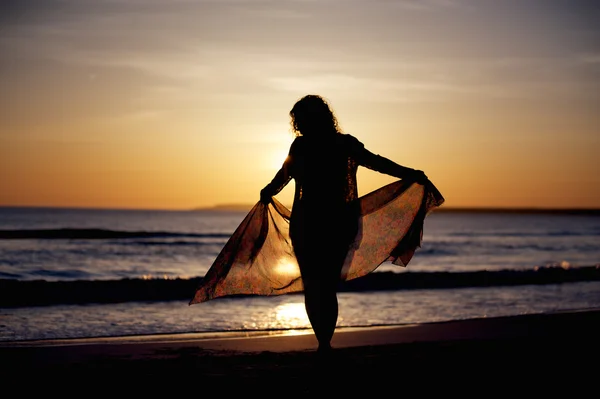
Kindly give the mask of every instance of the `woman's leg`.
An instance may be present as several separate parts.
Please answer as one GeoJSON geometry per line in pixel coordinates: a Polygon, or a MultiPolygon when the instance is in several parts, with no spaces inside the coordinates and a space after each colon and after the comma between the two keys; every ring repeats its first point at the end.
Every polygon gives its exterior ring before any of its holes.
{"type": "Polygon", "coordinates": [[[319,351],[323,351],[331,349],[331,341],[336,327],[338,315],[337,284],[330,281],[326,281],[319,279],[305,279],[304,285],[305,308],[310,322],[316,337],[319,343],[319,351]]]}
{"type": "Polygon", "coordinates": [[[291,231],[291,235],[295,253],[299,264],[304,287],[305,307],[309,320],[319,344],[319,350],[324,351],[331,349],[331,341],[335,331],[339,315],[337,292],[341,277],[341,272],[349,247],[355,236],[355,231],[351,221],[343,220],[333,224],[334,228],[325,229],[321,222],[320,229],[309,229],[310,235],[302,229],[291,231]]]}

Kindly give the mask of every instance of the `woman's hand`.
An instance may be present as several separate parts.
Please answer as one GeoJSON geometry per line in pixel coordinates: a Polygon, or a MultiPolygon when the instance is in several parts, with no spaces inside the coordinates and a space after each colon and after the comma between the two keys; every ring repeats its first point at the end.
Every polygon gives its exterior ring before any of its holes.
{"type": "Polygon", "coordinates": [[[272,201],[272,197],[269,192],[265,189],[262,189],[260,193],[260,202],[262,202],[264,204],[268,204],[272,201]]]}
{"type": "Polygon", "coordinates": [[[414,169],[407,177],[407,179],[412,180],[422,185],[425,185],[428,180],[427,176],[426,175],[423,171],[414,169]]]}

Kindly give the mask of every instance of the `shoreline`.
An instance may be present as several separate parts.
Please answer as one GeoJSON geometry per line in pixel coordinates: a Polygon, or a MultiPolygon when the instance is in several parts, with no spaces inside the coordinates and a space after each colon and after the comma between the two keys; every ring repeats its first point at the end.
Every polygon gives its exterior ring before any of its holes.
{"type": "MultiPolygon", "coordinates": [[[[504,316],[486,317],[406,324],[350,327],[338,327],[331,344],[338,349],[374,345],[403,344],[420,342],[474,339],[486,340],[525,337],[537,334],[541,338],[558,334],[547,329],[550,324],[556,329],[559,319],[579,324],[595,320],[600,321],[600,308],[589,308],[504,316]]],[[[102,347],[105,354],[124,346],[142,345],[148,349],[160,346],[174,348],[193,346],[208,350],[247,353],[270,351],[274,352],[311,351],[318,345],[311,328],[306,329],[276,330],[250,330],[154,334],[144,335],[110,336],[9,341],[0,341],[0,355],[5,350],[15,349],[52,348],[63,348],[85,346],[102,347]]]]}
{"type": "MultiPolygon", "coordinates": [[[[160,386],[171,378],[183,378],[182,385],[235,383],[230,389],[243,391],[255,387],[272,384],[289,386],[300,381],[311,381],[302,388],[303,393],[319,392],[322,386],[336,381],[336,377],[312,384],[334,369],[337,374],[354,375],[360,378],[376,378],[381,382],[376,386],[371,386],[369,392],[383,391],[395,385],[397,378],[432,376],[470,378],[477,375],[480,381],[501,381],[510,375],[510,384],[516,381],[537,386],[541,377],[551,380],[552,384],[571,385],[578,380],[576,388],[596,380],[583,378],[588,374],[595,375],[595,365],[600,354],[600,308],[579,310],[379,327],[339,328],[331,341],[335,351],[331,358],[323,359],[315,352],[316,340],[311,330],[282,333],[229,334],[211,333],[131,337],[76,339],[0,343],[2,374],[8,382],[11,376],[38,375],[44,378],[56,378],[63,376],[89,382],[107,381],[127,386],[134,384],[132,377],[162,377],[164,382],[154,381],[160,386]]],[[[336,392],[355,392],[350,386],[344,388],[336,385],[336,392]]],[[[416,381],[404,381],[410,385],[416,381]]]]}

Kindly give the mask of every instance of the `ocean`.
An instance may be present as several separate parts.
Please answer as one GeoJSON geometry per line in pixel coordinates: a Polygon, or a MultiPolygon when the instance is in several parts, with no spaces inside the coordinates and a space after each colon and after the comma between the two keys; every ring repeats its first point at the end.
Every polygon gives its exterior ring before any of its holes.
{"type": "MultiPolygon", "coordinates": [[[[247,214],[246,210],[211,209],[180,211],[0,207],[0,342],[33,341],[51,339],[144,336],[164,334],[310,331],[301,294],[265,297],[245,296],[215,299],[201,304],[188,305],[197,285],[235,229],[247,214]]],[[[429,214],[425,221],[422,244],[407,267],[384,264],[371,274],[343,285],[339,294],[339,328],[393,325],[595,308],[600,307],[600,212],[568,211],[446,210],[442,207],[429,214]]]]}

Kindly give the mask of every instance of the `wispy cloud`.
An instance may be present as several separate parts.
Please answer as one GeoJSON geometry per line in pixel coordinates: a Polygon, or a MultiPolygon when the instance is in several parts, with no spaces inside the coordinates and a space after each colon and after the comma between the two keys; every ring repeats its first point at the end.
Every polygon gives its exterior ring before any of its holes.
{"type": "Polygon", "coordinates": [[[576,58],[576,59],[579,63],[586,64],[591,64],[593,65],[600,64],[600,53],[590,53],[586,54],[583,54],[576,58]]]}
{"type": "MultiPolygon", "coordinates": [[[[1,58],[12,54],[24,59],[43,60],[84,69],[86,75],[101,79],[114,74],[111,70],[140,74],[143,83],[137,95],[148,98],[167,89],[184,97],[197,98],[184,91],[222,87],[223,91],[261,87],[287,91],[337,88],[346,92],[370,90],[400,101],[441,101],[444,94],[519,97],[543,90],[548,92],[565,90],[571,80],[582,78],[567,71],[575,65],[596,65],[600,57],[594,49],[582,53],[582,44],[571,47],[556,43],[539,45],[546,33],[565,38],[575,34],[571,23],[547,25],[560,32],[550,31],[544,24],[528,26],[532,33],[527,36],[512,35],[492,12],[502,7],[492,2],[482,2],[477,16],[483,16],[472,29],[479,29],[475,34],[465,26],[459,9],[477,7],[472,3],[450,0],[380,0],[369,2],[354,0],[303,1],[231,0],[174,1],[144,0],[41,0],[27,2],[27,7],[10,2],[3,6],[8,24],[0,40],[1,58]],[[416,20],[410,10],[424,14],[416,20]],[[447,12],[442,20],[439,13],[429,13],[436,10],[447,12]],[[307,25],[301,21],[311,15],[307,25]]],[[[533,2],[528,12],[541,11],[543,2],[533,2]]],[[[525,29],[520,23],[515,29],[525,29]]]]}

